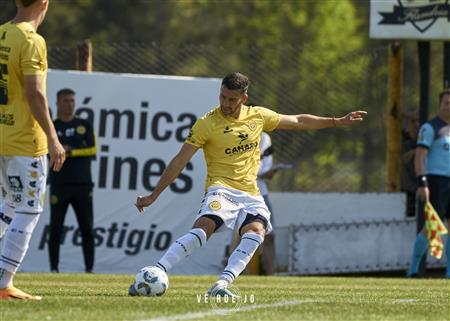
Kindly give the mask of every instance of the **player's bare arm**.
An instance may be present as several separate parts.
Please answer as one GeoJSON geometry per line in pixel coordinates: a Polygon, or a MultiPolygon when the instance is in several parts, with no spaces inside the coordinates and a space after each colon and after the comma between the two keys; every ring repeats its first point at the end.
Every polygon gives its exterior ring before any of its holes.
{"type": "Polygon", "coordinates": [[[155,202],[159,195],[164,191],[166,187],[172,183],[185,167],[189,161],[191,159],[198,149],[198,147],[184,143],[181,148],[177,155],[172,159],[167,167],[162,174],[155,188],[152,193],[146,196],[138,196],[135,205],[141,213],[144,211],[144,208],[150,206],[154,202],[155,202]]]}
{"type": "Polygon", "coordinates": [[[368,113],[365,111],[354,111],[349,113],[343,117],[322,117],[308,114],[290,115],[280,115],[280,122],[277,129],[292,130],[312,130],[342,126],[350,125],[361,122],[368,113]]]}
{"type": "MultiPolygon", "coordinates": [[[[426,175],[425,174],[425,161],[427,157],[428,153],[428,149],[420,146],[416,148],[415,157],[415,172],[417,177],[426,175]]],[[[429,190],[427,186],[419,186],[417,189],[417,195],[420,199],[428,202],[429,200],[429,190]]]]}
{"type": "Polygon", "coordinates": [[[50,156],[50,166],[55,171],[59,171],[61,168],[65,160],[65,152],[64,148],[60,143],[55,129],[49,113],[48,105],[43,86],[44,78],[42,75],[24,75],[24,86],[30,110],[34,117],[45,133],[47,137],[49,154],[50,156]]]}

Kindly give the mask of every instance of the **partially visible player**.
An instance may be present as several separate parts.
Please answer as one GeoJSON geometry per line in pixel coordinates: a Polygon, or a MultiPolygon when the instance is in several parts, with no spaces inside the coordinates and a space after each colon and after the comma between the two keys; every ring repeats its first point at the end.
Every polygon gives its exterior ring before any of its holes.
{"type": "Polygon", "coordinates": [[[59,141],[50,116],[46,95],[47,54],[45,40],[35,32],[44,19],[50,0],[16,0],[17,14],[13,20],[0,26],[0,188],[2,192],[0,206],[0,235],[3,239],[0,257],[0,299],[40,300],[41,297],[28,294],[13,286],[13,278],[26,253],[32,233],[42,212],[48,167],[46,154],[50,153],[50,166],[55,170],[60,170],[65,159],[65,151],[59,141]]]}
{"type": "MultiPolygon", "coordinates": [[[[207,239],[215,232],[231,229],[236,225],[241,236],[241,241],[229,258],[228,263],[218,280],[207,292],[213,295],[234,296],[227,288],[242,272],[263,240],[265,235],[271,232],[270,213],[257,187],[256,179],[260,161],[260,151],[259,147],[262,131],[272,131],[276,129],[293,130],[311,130],[359,123],[367,113],[363,111],[354,111],[341,118],[320,117],[306,114],[292,115],[283,115],[262,107],[251,107],[244,105],[248,98],[249,79],[241,73],[231,73],[223,79],[219,97],[220,105],[212,110],[194,124],[188,137],[178,153],[171,161],[161,177],[153,192],[147,196],[139,196],[136,201],[137,208],[141,212],[155,201],[162,192],[180,173],[199,148],[203,148],[207,166],[206,191],[199,213],[192,229],[173,243],[156,265],[166,272],[197,249],[206,243],[207,239]]],[[[133,287],[128,291],[133,295],[133,287]]]]}

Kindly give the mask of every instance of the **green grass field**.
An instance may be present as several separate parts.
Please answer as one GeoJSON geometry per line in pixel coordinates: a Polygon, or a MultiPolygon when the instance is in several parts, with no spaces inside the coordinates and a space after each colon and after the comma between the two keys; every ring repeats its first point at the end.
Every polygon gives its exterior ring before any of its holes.
{"type": "Polygon", "coordinates": [[[21,273],[15,277],[15,285],[34,294],[43,296],[43,300],[39,302],[8,300],[0,302],[0,321],[25,320],[53,321],[58,320],[162,320],[315,320],[340,320],[345,321],[358,320],[428,320],[450,320],[450,281],[443,279],[363,278],[365,277],[268,277],[242,276],[234,283],[243,298],[238,308],[236,302],[220,302],[213,306],[210,302],[205,302],[204,294],[216,277],[208,276],[171,276],[169,291],[163,297],[129,297],[126,290],[134,277],[125,275],[21,273]]]}

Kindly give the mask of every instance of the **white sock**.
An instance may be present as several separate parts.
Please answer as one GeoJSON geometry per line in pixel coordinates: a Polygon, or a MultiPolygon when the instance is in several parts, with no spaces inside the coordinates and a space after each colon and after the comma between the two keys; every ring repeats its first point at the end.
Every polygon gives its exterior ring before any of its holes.
{"type": "Polygon", "coordinates": [[[1,268],[0,269],[0,289],[2,289],[8,287],[12,287],[13,285],[13,273],[1,268]]]}
{"type": "Polygon", "coordinates": [[[0,239],[1,239],[12,221],[15,215],[15,208],[5,203],[1,203],[3,204],[0,204],[0,239]]]}
{"type": "Polygon", "coordinates": [[[27,251],[32,233],[38,221],[40,215],[23,214],[17,213],[16,214],[5,234],[3,240],[2,239],[3,246],[0,257],[0,269],[2,268],[14,274],[19,267],[27,251]]]}
{"type": "Polygon", "coordinates": [[[245,268],[254,254],[257,249],[262,243],[264,239],[259,234],[253,233],[245,233],[242,237],[240,243],[230,256],[228,260],[228,263],[221,275],[220,274],[220,279],[227,281],[228,283],[232,283],[237,277],[245,268]]]}
{"type": "Polygon", "coordinates": [[[207,240],[206,234],[204,230],[200,228],[196,228],[191,230],[186,234],[175,241],[170,247],[159,261],[158,260],[157,266],[161,268],[167,272],[169,270],[173,267],[183,259],[192,254],[195,250],[199,248],[205,244],[207,240]]]}

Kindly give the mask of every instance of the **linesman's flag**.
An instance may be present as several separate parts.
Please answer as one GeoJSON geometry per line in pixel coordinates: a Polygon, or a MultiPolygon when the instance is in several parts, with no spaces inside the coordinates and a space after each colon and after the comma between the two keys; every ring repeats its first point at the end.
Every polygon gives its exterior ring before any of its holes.
{"type": "Polygon", "coordinates": [[[429,201],[425,206],[425,212],[424,210],[425,218],[425,223],[427,234],[427,238],[429,243],[430,255],[439,259],[442,257],[443,249],[443,242],[441,236],[448,233],[448,232],[445,226],[442,222],[438,214],[435,210],[429,201]]]}

